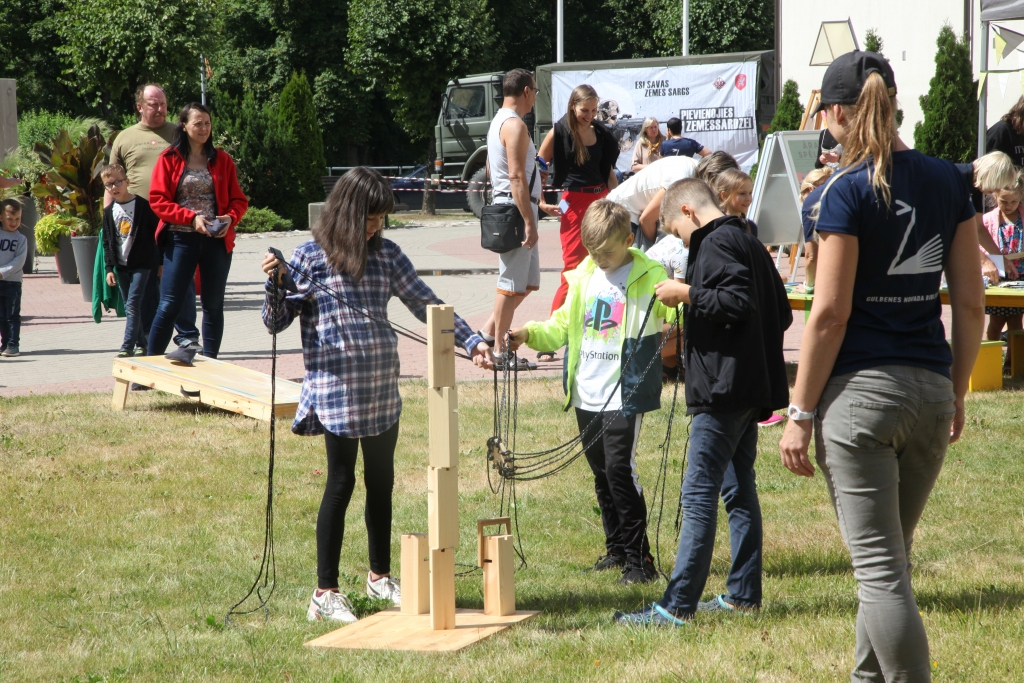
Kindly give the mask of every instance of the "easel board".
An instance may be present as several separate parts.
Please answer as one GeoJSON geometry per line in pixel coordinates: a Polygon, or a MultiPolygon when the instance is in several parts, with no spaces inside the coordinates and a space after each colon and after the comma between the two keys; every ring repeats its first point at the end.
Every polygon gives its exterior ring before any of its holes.
{"type": "Polygon", "coordinates": [[[803,240],[799,188],[806,174],[814,169],[818,154],[818,148],[821,131],[817,130],[785,131],[772,134],[766,139],[754,186],[753,197],[748,217],[757,223],[759,231],[758,237],[764,245],[802,244],[803,240]]]}
{"type": "MultiPolygon", "coordinates": [[[[270,415],[271,377],[266,374],[226,362],[197,355],[192,366],[177,363],[160,356],[114,359],[112,374],[116,381],[112,406],[117,410],[123,410],[130,384],[136,383],[167,393],[182,396],[182,391],[199,392],[198,398],[182,397],[187,400],[197,402],[269,422],[270,415]]],[[[275,413],[277,417],[293,417],[297,409],[302,384],[278,378],[276,382],[275,413]]]]}
{"type": "Polygon", "coordinates": [[[450,652],[457,651],[487,638],[515,624],[524,622],[537,615],[539,611],[519,611],[506,616],[487,616],[482,610],[456,609],[456,625],[454,629],[432,630],[429,614],[414,615],[402,614],[398,608],[391,608],[338,629],[305,643],[308,647],[370,650],[393,650],[427,652],[450,652]]]}

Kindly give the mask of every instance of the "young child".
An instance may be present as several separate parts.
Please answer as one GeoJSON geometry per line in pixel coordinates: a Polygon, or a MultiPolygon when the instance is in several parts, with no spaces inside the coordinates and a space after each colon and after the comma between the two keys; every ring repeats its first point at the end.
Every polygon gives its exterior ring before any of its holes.
{"type": "Polygon", "coordinates": [[[118,286],[125,302],[126,324],[123,341],[118,358],[147,355],[147,339],[142,318],[142,303],[148,280],[159,265],[156,259],[155,233],[159,220],[151,209],[148,200],[131,193],[129,181],[124,168],[117,164],[109,164],[100,171],[103,184],[114,200],[103,214],[103,232],[106,281],[109,286],[118,286]]]}
{"type": "Polygon", "coordinates": [[[788,403],[789,393],[783,350],[783,334],[793,320],[783,284],[767,251],[737,217],[724,215],[713,192],[699,179],[685,179],[674,184],[666,194],[661,221],[667,231],[680,237],[689,248],[686,284],[670,281],[656,285],[658,299],[668,307],[686,303],[684,349],[687,413],[693,417],[689,442],[688,463],[681,494],[685,513],[675,566],[662,600],[633,613],[616,612],[614,619],[619,623],[681,626],[699,610],[758,610],[762,600],[762,524],[754,471],[758,433],[757,422],[788,403]],[[728,593],[699,604],[712,563],[720,492],[729,517],[732,564],[726,584],[728,593]]]}
{"type": "MultiPolygon", "coordinates": [[[[983,216],[983,224],[1008,265],[1015,269],[1019,279],[1024,271],[1024,228],[1020,206],[1024,193],[1024,173],[1018,172],[1013,184],[995,193],[997,207],[983,216]]],[[[1022,329],[1022,319],[1024,319],[1024,308],[986,306],[985,313],[990,316],[986,335],[988,340],[999,340],[1004,326],[1009,331],[1022,329]]],[[[1006,367],[1010,367],[1011,357],[1008,349],[1004,363],[1006,367]]],[[[1013,279],[1008,271],[1006,279],[1013,279]]]]}
{"type": "Polygon", "coordinates": [[[724,214],[740,217],[750,233],[756,237],[758,233],[758,227],[755,222],[745,217],[752,202],[753,181],[750,176],[739,169],[734,169],[727,169],[716,175],[709,184],[718,199],[719,206],[724,214]]]}
{"type": "Polygon", "coordinates": [[[646,531],[647,508],[635,464],[635,454],[643,413],[660,408],[661,380],[655,361],[665,318],[674,319],[675,311],[656,301],[645,328],[640,329],[655,292],[655,284],[667,279],[663,267],[632,246],[629,211],[610,200],[598,200],[588,208],[581,225],[581,239],[589,254],[577,268],[565,274],[570,287],[567,299],[546,323],[533,321],[512,331],[513,341],[539,351],[559,349],[568,344],[564,382],[566,389],[565,408],[574,407],[588,462],[595,476],[595,487],[606,537],[606,554],[598,558],[593,570],[621,569],[620,584],[646,583],[657,579],[646,531]]]}
{"type": "MultiPolygon", "coordinates": [[[[377,321],[388,319],[388,301],[396,295],[419,320],[426,322],[426,305],[443,303],[417,275],[412,263],[396,243],[381,237],[384,217],[393,209],[394,199],[389,182],[369,167],[355,167],[337,181],[311,234],[313,239],[295,247],[288,267],[269,253],[261,265],[267,275],[290,268],[298,293],[272,288],[269,281],[262,316],[267,330],[281,332],[299,317],[305,370],[302,394],[291,431],[302,436],[324,434],[327,460],[326,486],[316,522],[318,588],[314,592],[307,611],[307,619],[355,622],[352,605],[338,589],[339,561],[345,529],[345,514],[356,483],[355,465],[360,446],[363,452],[363,478],[367,490],[365,517],[369,549],[368,596],[401,602],[400,585],[390,577],[394,459],[402,404],[398,389],[399,365],[397,338],[390,326],[377,321]],[[358,305],[358,310],[335,299],[330,292],[358,305]],[[300,271],[322,285],[323,289],[314,286],[300,271]],[[375,320],[361,313],[365,309],[375,320]]],[[[493,357],[486,343],[458,316],[454,319],[455,342],[473,356],[475,365],[493,368],[493,357]]]]}
{"type": "Polygon", "coordinates": [[[22,205],[17,199],[9,198],[0,203],[0,219],[2,219],[2,231],[0,231],[0,355],[7,357],[16,357],[20,355],[20,316],[23,268],[28,251],[28,240],[19,231],[22,215],[22,205]]]}
{"type": "Polygon", "coordinates": [[[817,168],[807,173],[800,187],[800,197],[802,204],[801,215],[805,241],[805,278],[804,291],[809,294],[813,294],[816,271],[817,249],[818,243],[812,215],[813,209],[820,201],[821,190],[828,179],[834,172],[832,167],[826,165],[821,168],[817,168]]]}

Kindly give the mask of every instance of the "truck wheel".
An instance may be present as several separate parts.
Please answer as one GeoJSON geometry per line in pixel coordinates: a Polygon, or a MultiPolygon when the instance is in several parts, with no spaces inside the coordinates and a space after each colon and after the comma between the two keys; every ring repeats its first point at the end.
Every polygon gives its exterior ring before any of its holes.
{"type": "Polygon", "coordinates": [[[487,179],[486,167],[482,167],[473,173],[470,179],[472,183],[467,190],[466,196],[468,205],[471,212],[478,218],[480,217],[484,206],[490,204],[492,200],[491,189],[487,179]]]}

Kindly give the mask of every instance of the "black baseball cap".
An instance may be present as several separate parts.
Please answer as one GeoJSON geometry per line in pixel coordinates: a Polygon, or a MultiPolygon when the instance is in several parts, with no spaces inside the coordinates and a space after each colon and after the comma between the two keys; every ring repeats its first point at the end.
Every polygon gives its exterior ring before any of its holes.
{"type": "Polygon", "coordinates": [[[855,104],[869,74],[878,73],[884,80],[890,97],[895,96],[897,91],[894,74],[887,60],[878,53],[856,50],[839,56],[828,66],[822,81],[820,103],[814,114],[833,104],[855,104]]]}

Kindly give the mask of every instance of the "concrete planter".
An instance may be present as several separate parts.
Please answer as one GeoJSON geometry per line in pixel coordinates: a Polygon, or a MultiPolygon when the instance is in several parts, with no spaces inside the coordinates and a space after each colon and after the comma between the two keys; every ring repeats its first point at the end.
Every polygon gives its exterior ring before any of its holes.
{"type": "Polygon", "coordinates": [[[93,272],[99,237],[94,235],[87,237],[72,237],[71,241],[84,301],[91,304],[93,297],[93,272]]]}
{"type": "Polygon", "coordinates": [[[79,281],[76,262],[70,236],[63,235],[58,238],[58,248],[55,254],[55,260],[61,284],[79,284],[79,281]]]}
{"type": "Polygon", "coordinates": [[[22,225],[18,230],[28,239],[28,251],[23,271],[26,275],[35,273],[35,262],[37,246],[34,227],[38,219],[35,203],[31,198],[23,198],[19,198],[23,206],[22,217],[22,225]]]}

